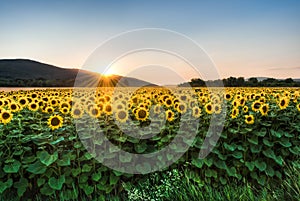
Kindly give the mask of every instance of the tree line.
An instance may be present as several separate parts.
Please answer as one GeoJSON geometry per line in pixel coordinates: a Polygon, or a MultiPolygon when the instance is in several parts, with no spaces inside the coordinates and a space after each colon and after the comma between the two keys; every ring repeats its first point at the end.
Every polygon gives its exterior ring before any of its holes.
{"type": "Polygon", "coordinates": [[[273,78],[267,78],[263,80],[259,81],[258,79],[254,77],[250,78],[246,81],[244,77],[237,77],[239,78],[234,77],[230,77],[220,80],[221,79],[215,80],[211,80],[205,81],[199,78],[195,78],[188,82],[179,84],[179,86],[188,86],[197,87],[214,86],[235,87],[300,87],[300,82],[296,81],[291,78],[283,79],[285,80],[280,80],[273,78]]]}

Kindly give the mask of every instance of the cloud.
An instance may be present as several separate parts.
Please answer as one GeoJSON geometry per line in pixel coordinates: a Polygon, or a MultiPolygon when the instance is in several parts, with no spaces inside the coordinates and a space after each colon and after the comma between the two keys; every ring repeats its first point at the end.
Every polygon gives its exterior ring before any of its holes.
{"type": "Polygon", "coordinates": [[[284,67],[270,68],[266,70],[271,71],[269,70],[274,71],[289,70],[300,70],[300,66],[298,67],[284,67]]]}

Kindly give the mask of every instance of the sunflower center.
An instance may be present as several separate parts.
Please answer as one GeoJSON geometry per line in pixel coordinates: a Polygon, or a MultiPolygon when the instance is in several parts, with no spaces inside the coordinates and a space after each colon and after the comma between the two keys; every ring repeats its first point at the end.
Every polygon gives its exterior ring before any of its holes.
{"type": "Polygon", "coordinates": [[[208,105],[207,108],[209,112],[212,108],[211,105],[208,105]]]}
{"type": "Polygon", "coordinates": [[[138,115],[140,118],[145,118],[147,113],[146,112],[145,110],[139,110],[138,115]]]}
{"type": "Polygon", "coordinates": [[[10,114],[6,112],[4,113],[3,113],[2,117],[5,121],[6,120],[10,118],[10,114]]]}
{"type": "Polygon", "coordinates": [[[51,125],[54,126],[58,126],[60,124],[60,120],[56,117],[54,117],[51,121],[51,125]]]}
{"type": "Polygon", "coordinates": [[[125,119],[126,117],[126,112],[122,111],[121,110],[118,114],[118,118],[121,119],[125,119]]]}
{"type": "Polygon", "coordinates": [[[253,119],[251,117],[247,117],[247,121],[249,122],[253,119]]]}
{"type": "Polygon", "coordinates": [[[78,109],[75,109],[74,111],[74,115],[80,115],[81,113],[82,112],[78,109]]]}

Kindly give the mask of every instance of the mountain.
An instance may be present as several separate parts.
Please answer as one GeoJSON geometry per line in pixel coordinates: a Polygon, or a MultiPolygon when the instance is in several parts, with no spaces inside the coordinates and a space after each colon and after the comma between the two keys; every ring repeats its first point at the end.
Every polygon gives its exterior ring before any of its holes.
{"type": "Polygon", "coordinates": [[[107,77],[101,76],[101,74],[85,70],[81,70],[73,68],[64,68],[51,65],[31,60],[25,59],[2,59],[0,62],[0,87],[73,87],[75,82],[77,87],[95,86],[98,82],[100,87],[101,86],[153,86],[153,84],[145,81],[140,80],[135,78],[119,76],[120,75],[114,75],[107,77]]]}

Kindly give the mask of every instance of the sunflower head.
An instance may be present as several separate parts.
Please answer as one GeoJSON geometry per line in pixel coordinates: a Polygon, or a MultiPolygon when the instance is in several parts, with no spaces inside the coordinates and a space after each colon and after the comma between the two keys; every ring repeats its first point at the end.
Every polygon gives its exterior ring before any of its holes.
{"type": "Polygon", "coordinates": [[[261,114],[264,116],[266,116],[269,110],[269,105],[268,104],[265,104],[261,105],[260,109],[259,109],[261,114]]]}
{"type": "Polygon", "coordinates": [[[2,124],[6,124],[8,123],[12,120],[13,116],[13,115],[10,111],[6,110],[3,109],[0,114],[0,122],[4,123],[2,124]]]}
{"type": "Polygon", "coordinates": [[[231,116],[232,119],[237,118],[237,117],[239,114],[239,109],[236,107],[235,107],[232,109],[231,116]]]}
{"type": "Polygon", "coordinates": [[[174,112],[171,110],[169,109],[165,112],[167,121],[171,122],[172,121],[174,120],[174,116],[175,116],[174,112]]]}
{"type": "Polygon", "coordinates": [[[248,106],[244,106],[243,108],[243,112],[246,113],[247,113],[249,109],[248,106]]]}
{"type": "Polygon", "coordinates": [[[201,115],[201,110],[198,106],[194,106],[192,109],[192,116],[196,118],[199,118],[201,115]]]}
{"type": "Polygon", "coordinates": [[[136,119],[142,121],[146,121],[146,118],[147,120],[149,114],[147,110],[145,108],[141,107],[142,108],[138,108],[136,111],[135,115],[136,119]]]}
{"type": "Polygon", "coordinates": [[[287,108],[289,104],[289,99],[286,97],[282,97],[284,98],[280,98],[279,101],[279,106],[281,110],[287,108]]]}
{"type": "Polygon", "coordinates": [[[297,103],[297,107],[296,105],[298,111],[300,112],[300,103],[298,105],[297,103]]]}
{"type": "Polygon", "coordinates": [[[116,120],[122,123],[124,123],[128,120],[128,116],[129,116],[127,111],[124,109],[120,109],[122,110],[118,110],[115,114],[115,116],[116,120]]]}
{"type": "Polygon", "coordinates": [[[213,107],[211,103],[207,103],[205,106],[205,109],[206,113],[211,114],[214,112],[213,107]]]}
{"type": "Polygon", "coordinates": [[[254,116],[250,114],[251,115],[245,115],[245,122],[248,124],[253,124],[254,122],[254,116]]]}
{"type": "Polygon", "coordinates": [[[82,116],[84,113],[83,109],[79,107],[73,107],[71,111],[71,116],[74,118],[78,118],[82,117],[82,116]]]}
{"type": "Polygon", "coordinates": [[[63,123],[63,118],[61,116],[57,115],[52,115],[48,120],[48,124],[49,128],[51,128],[53,130],[57,129],[61,127],[62,127],[63,123]]]}

